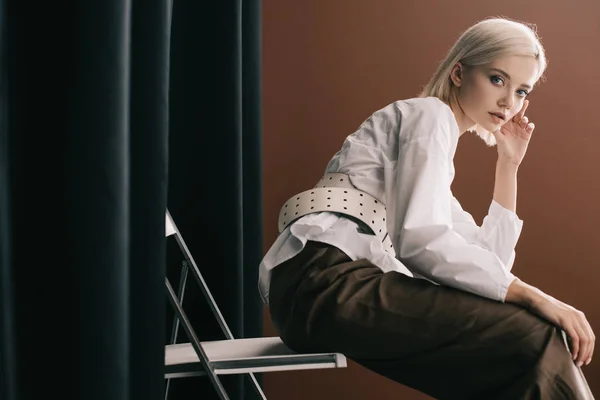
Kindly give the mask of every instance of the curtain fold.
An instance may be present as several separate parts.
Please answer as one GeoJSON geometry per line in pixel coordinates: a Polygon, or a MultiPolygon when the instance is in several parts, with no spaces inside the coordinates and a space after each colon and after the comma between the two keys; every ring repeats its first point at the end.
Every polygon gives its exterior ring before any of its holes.
{"type": "MultiPolygon", "coordinates": [[[[257,292],[258,268],[262,254],[261,174],[261,62],[260,29],[261,3],[257,0],[228,0],[201,2],[186,0],[176,0],[173,4],[170,87],[169,189],[168,202],[169,208],[234,336],[240,338],[262,335],[262,305],[257,292]]],[[[184,305],[201,340],[223,339],[223,335],[191,282],[184,305]]],[[[201,379],[171,381],[170,399],[184,399],[199,393],[209,395],[213,390],[201,379]]],[[[254,398],[252,386],[238,376],[223,376],[222,381],[232,399],[254,398]]]]}
{"type": "Polygon", "coordinates": [[[72,71],[67,83],[69,99],[68,108],[68,126],[66,138],[65,203],[67,207],[66,225],[69,247],[65,261],[72,267],[73,297],[73,320],[78,322],[76,332],[85,345],[78,349],[72,348],[73,379],[79,383],[73,397],[83,399],[127,399],[129,388],[129,298],[134,295],[129,289],[130,212],[131,179],[129,123],[130,67],[130,15],[131,5],[129,1],[108,0],[103,2],[91,2],[77,9],[73,23],[72,71]]]}
{"type": "Polygon", "coordinates": [[[14,0],[5,0],[2,9],[6,24],[2,37],[3,58],[2,69],[0,156],[0,307],[2,314],[0,353],[3,400],[39,398],[39,392],[81,399],[163,399],[164,376],[165,241],[164,230],[167,191],[169,0],[137,1],[114,0],[36,4],[14,0]]]}
{"type": "Polygon", "coordinates": [[[130,331],[130,399],[157,399],[164,391],[164,378],[163,373],[164,353],[160,350],[165,343],[165,329],[164,310],[167,305],[164,286],[166,254],[164,230],[168,180],[168,134],[169,57],[171,18],[171,0],[133,0],[131,21],[130,136],[130,168],[131,172],[130,219],[130,317],[129,321],[130,331]]]}
{"type": "MultiPolygon", "coordinates": [[[[0,41],[0,399],[13,399],[16,394],[16,368],[14,352],[14,330],[13,305],[11,262],[10,219],[8,188],[9,184],[9,160],[7,122],[7,75],[6,70],[7,66],[5,41],[0,41]]],[[[4,1],[0,1],[0,34],[3,39],[6,35],[5,6],[4,1]]]]}
{"type": "Polygon", "coordinates": [[[258,266],[263,256],[262,191],[262,31],[262,6],[260,0],[244,0],[242,6],[242,133],[243,201],[243,286],[245,296],[243,313],[244,317],[244,337],[257,337],[262,335],[262,302],[257,300],[258,266]]]}

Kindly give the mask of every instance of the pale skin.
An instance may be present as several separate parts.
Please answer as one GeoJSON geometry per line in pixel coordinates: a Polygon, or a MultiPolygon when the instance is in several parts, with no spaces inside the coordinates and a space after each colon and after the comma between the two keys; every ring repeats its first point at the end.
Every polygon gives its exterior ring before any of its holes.
{"type": "MultiPolygon", "coordinates": [[[[494,200],[506,209],[516,212],[517,186],[517,174],[535,129],[534,125],[525,114],[530,102],[526,98],[534,86],[538,71],[538,63],[533,57],[521,56],[504,56],[487,65],[471,67],[457,63],[452,70],[450,78],[455,86],[450,104],[460,129],[461,135],[477,124],[493,134],[496,139],[498,154],[495,173],[494,200]],[[503,114],[503,118],[495,118],[492,114],[503,114]]],[[[506,302],[520,305],[564,330],[568,336],[574,362],[580,367],[591,362],[595,345],[595,335],[583,312],[554,298],[519,279],[515,279],[510,285],[505,298],[506,302]]]]}

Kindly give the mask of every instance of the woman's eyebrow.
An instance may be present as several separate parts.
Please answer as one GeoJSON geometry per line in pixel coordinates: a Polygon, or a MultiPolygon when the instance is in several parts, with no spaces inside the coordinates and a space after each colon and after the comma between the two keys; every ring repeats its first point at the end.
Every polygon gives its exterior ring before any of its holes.
{"type": "MultiPolygon", "coordinates": [[[[509,80],[511,79],[510,75],[501,69],[497,68],[491,68],[492,71],[495,71],[503,75],[509,80]]],[[[528,89],[532,89],[531,85],[527,84],[521,84],[521,86],[526,88],[528,89]]]]}

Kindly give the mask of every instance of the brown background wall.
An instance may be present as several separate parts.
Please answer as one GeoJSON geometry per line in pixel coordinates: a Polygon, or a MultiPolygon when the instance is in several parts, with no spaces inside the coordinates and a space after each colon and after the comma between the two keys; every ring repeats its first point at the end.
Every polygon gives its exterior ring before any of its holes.
{"type": "MultiPolygon", "coordinates": [[[[462,31],[479,19],[500,15],[536,23],[549,57],[548,80],[531,95],[528,115],[536,124],[536,131],[520,173],[518,213],[525,221],[513,271],[525,281],[586,312],[596,333],[600,337],[600,303],[597,289],[600,278],[600,108],[600,0],[505,0],[501,2],[473,0],[436,1],[432,0],[263,0],[264,190],[264,230],[265,252],[276,236],[276,220],[279,208],[289,196],[312,186],[320,177],[327,162],[348,135],[372,112],[395,100],[415,96],[433,73],[436,64],[462,31]]],[[[347,369],[266,374],[264,378],[267,397],[274,400],[337,399],[424,399],[428,397],[378,376],[351,362],[347,369]]],[[[480,222],[491,200],[496,152],[474,137],[463,137],[455,160],[457,173],[453,189],[465,208],[480,222]]],[[[596,396],[600,396],[600,356],[584,370],[596,396]]],[[[265,334],[274,334],[265,309],[265,334]]]]}

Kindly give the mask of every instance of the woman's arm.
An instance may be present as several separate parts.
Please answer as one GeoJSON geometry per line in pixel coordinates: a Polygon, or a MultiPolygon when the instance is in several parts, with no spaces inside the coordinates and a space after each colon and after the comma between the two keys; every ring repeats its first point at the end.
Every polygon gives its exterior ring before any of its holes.
{"type": "Polygon", "coordinates": [[[388,222],[388,232],[393,243],[398,259],[410,269],[432,281],[493,299],[503,301],[509,285],[514,277],[496,253],[486,248],[467,241],[454,227],[452,216],[452,194],[450,189],[452,177],[452,162],[459,134],[453,122],[452,111],[425,99],[420,105],[399,104],[399,110],[401,114],[399,132],[400,141],[394,169],[387,169],[386,202],[388,222]]]}
{"type": "Polygon", "coordinates": [[[593,355],[595,344],[595,335],[583,312],[546,294],[537,288],[522,281],[517,278],[510,284],[504,302],[516,304],[543,318],[564,330],[568,336],[570,341],[570,346],[573,359],[579,367],[590,363],[593,355]]]}
{"type": "Polygon", "coordinates": [[[490,204],[487,213],[480,226],[477,224],[472,215],[464,210],[458,200],[453,196],[451,205],[452,207],[452,226],[468,243],[478,245],[495,253],[504,264],[507,271],[511,271],[513,266],[516,254],[515,248],[520,236],[523,226],[523,222],[516,213],[502,206],[494,198],[490,204]]]}
{"type": "Polygon", "coordinates": [[[506,209],[516,213],[517,183],[517,179],[518,165],[512,162],[499,158],[496,164],[495,179],[495,183],[493,197],[496,202],[506,209]]]}
{"type": "Polygon", "coordinates": [[[518,168],[525,155],[535,127],[533,123],[524,115],[529,105],[529,101],[525,100],[521,109],[512,119],[508,121],[499,129],[493,132],[497,143],[498,155],[495,178],[494,200],[507,209],[516,212],[517,180],[517,174],[518,168]]]}
{"type": "MultiPolygon", "coordinates": [[[[595,348],[595,336],[589,323],[583,313],[573,307],[550,296],[533,286],[523,282],[517,278],[512,281],[505,296],[505,302],[519,305],[538,315],[564,330],[569,337],[572,356],[578,366],[590,363],[595,348]]],[[[515,212],[516,206],[517,170],[525,154],[534,129],[534,124],[530,122],[524,114],[530,102],[525,100],[523,107],[516,116],[498,131],[494,132],[498,147],[498,156],[494,194],[494,200],[506,208],[515,212]]]]}

